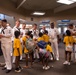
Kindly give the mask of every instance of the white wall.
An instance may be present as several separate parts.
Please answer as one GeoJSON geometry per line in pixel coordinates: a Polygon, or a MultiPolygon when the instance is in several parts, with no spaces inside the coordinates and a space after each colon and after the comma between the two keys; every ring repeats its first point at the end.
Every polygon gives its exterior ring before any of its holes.
{"type": "Polygon", "coordinates": [[[11,24],[11,28],[12,27],[15,25],[15,21],[14,17],[5,15],[5,20],[6,18],[7,22],[11,24]]]}

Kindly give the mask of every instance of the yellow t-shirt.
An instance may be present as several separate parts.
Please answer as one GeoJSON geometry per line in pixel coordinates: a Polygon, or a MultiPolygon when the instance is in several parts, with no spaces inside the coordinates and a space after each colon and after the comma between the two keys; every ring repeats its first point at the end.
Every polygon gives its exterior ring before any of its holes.
{"type": "Polygon", "coordinates": [[[44,33],[43,38],[45,42],[49,42],[49,36],[45,34],[44,33]]]}
{"type": "Polygon", "coordinates": [[[39,41],[44,41],[43,37],[40,37],[36,40],[39,41]]]}
{"type": "Polygon", "coordinates": [[[74,41],[76,44],[76,37],[74,37],[74,41]]]}
{"type": "Polygon", "coordinates": [[[47,51],[53,52],[52,47],[49,45],[47,45],[46,48],[47,51]]]}
{"type": "Polygon", "coordinates": [[[65,36],[63,41],[65,43],[66,46],[69,45],[71,43],[72,46],[74,42],[74,38],[72,36],[65,36]],[[69,43],[69,42],[71,42],[69,43]]]}
{"type": "MultiPolygon", "coordinates": [[[[25,35],[22,39],[22,41],[26,43],[27,38],[26,37],[25,35]]],[[[24,53],[28,53],[28,49],[27,51],[26,47],[24,47],[24,53]]]]}
{"type": "Polygon", "coordinates": [[[14,50],[13,55],[15,56],[19,56],[22,55],[22,50],[21,43],[19,37],[17,40],[15,37],[13,46],[14,50]],[[17,49],[17,48],[19,48],[19,53],[17,49]],[[19,54],[20,52],[20,55],[19,54]]]}

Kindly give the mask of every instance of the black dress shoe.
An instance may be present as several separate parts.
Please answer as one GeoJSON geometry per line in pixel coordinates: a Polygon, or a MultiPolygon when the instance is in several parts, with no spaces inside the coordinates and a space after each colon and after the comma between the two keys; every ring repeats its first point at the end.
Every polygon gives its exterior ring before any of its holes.
{"type": "Polygon", "coordinates": [[[6,70],[6,67],[3,67],[2,70],[6,70]]]}
{"type": "Polygon", "coordinates": [[[6,73],[8,73],[12,70],[6,70],[6,73]]]}

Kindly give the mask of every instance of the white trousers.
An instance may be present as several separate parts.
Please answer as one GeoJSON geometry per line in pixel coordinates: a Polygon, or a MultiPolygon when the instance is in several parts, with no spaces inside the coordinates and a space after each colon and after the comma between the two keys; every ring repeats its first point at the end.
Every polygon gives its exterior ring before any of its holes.
{"type": "Polygon", "coordinates": [[[51,45],[55,56],[56,56],[56,59],[59,58],[59,54],[58,45],[57,39],[55,39],[51,41],[51,45]]]}
{"type": "Polygon", "coordinates": [[[9,70],[13,69],[12,68],[11,55],[10,51],[11,49],[12,43],[4,43],[6,44],[1,44],[2,49],[4,58],[5,60],[6,68],[9,70]]]}
{"type": "Polygon", "coordinates": [[[35,49],[34,54],[34,58],[40,59],[39,58],[39,54],[37,49],[35,49]]]}

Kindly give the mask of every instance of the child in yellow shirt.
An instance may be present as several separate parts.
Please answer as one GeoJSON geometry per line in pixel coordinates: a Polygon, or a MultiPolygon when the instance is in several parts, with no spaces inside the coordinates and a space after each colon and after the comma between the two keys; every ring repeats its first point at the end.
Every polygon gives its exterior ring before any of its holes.
{"type": "MultiPolygon", "coordinates": [[[[39,43],[38,41],[38,45],[37,43],[38,47],[40,56],[40,60],[42,61],[43,69],[47,70],[51,67],[49,65],[48,67],[48,62],[50,54],[51,52],[52,56],[53,56],[53,52],[51,47],[51,43],[49,41],[48,44],[46,42],[42,41],[40,41],[39,43]]],[[[54,58],[55,57],[53,57],[53,58],[54,58]]]]}
{"type": "Polygon", "coordinates": [[[19,63],[20,59],[21,54],[22,56],[22,51],[20,39],[19,40],[20,32],[19,31],[15,31],[14,35],[15,35],[14,43],[13,46],[13,50],[14,48],[13,54],[16,58],[15,59],[15,72],[21,72],[21,68],[19,63]]]}
{"type": "Polygon", "coordinates": [[[44,41],[47,43],[49,42],[49,39],[48,32],[49,31],[45,30],[43,36],[44,41]]]}
{"type": "MultiPolygon", "coordinates": [[[[27,49],[27,44],[26,46],[27,40],[31,40],[29,39],[33,40],[33,36],[29,30],[26,34],[26,36],[24,36],[22,40],[23,40],[24,50],[26,62],[26,66],[25,64],[24,68],[29,68],[28,63],[28,54],[29,56],[31,61],[31,65],[32,67],[33,57],[33,50],[31,51],[27,49]]],[[[32,43],[32,42],[31,41],[31,43],[32,43]]]]}
{"type": "Polygon", "coordinates": [[[24,53],[27,54],[28,53],[28,49],[27,51],[25,44],[27,40],[27,37],[25,36],[22,38],[23,44],[24,53]]]}
{"type": "Polygon", "coordinates": [[[46,50],[49,51],[52,56],[52,57],[54,61],[53,49],[52,51],[51,43],[49,41],[46,47],[46,50]]]}
{"type": "Polygon", "coordinates": [[[63,41],[65,45],[65,62],[62,64],[66,64],[70,65],[71,58],[71,54],[73,49],[74,39],[71,35],[71,33],[68,29],[66,32],[67,35],[64,37],[64,41],[63,41]],[[68,58],[69,58],[69,59],[68,60],[68,58]]]}
{"type": "Polygon", "coordinates": [[[43,41],[44,40],[43,37],[43,32],[42,34],[40,31],[39,36],[37,40],[39,43],[39,41],[43,41]]]}

